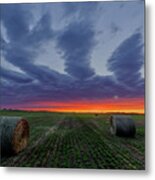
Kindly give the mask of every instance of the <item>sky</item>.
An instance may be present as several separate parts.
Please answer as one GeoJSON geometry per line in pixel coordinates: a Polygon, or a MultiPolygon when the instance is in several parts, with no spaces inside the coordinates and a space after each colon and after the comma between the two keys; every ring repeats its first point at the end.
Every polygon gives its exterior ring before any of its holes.
{"type": "Polygon", "coordinates": [[[79,2],[36,3],[24,4],[0,4],[1,14],[0,19],[1,37],[1,62],[0,73],[1,81],[0,92],[1,90],[0,108],[42,111],[71,112],[133,112],[144,113],[144,30],[144,1],[137,0],[135,1],[79,2]]]}

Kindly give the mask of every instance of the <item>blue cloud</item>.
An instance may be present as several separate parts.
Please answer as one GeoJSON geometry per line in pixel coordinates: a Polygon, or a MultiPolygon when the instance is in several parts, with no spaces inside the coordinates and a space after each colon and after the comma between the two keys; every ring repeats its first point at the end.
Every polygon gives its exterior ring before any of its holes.
{"type": "Polygon", "coordinates": [[[140,71],[144,62],[143,49],[143,47],[141,35],[140,33],[135,33],[132,35],[123,42],[120,45],[114,52],[109,60],[107,65],[109,70],[113,73],[118,82],[123,84],[129,87],[131,87],[135,88],[137,85],[140,80],[141,82],[141,76],[140,71]]]}
{"type": "Polygon", "coordinates": [[[31,30],[30,27],[32,22],[33,24],[33,19],[34,19],[33,15],[31,11],[31,5],[28,10],[28,8],[24,8],[24,4],[5,4],[0,6],[2,11],[1,14],[1,20],[6,30],[10,43],[19,43],[20,45],[27,46],[34,48],[38,47],[43,43],[52,39],[54,35],[53,31],[51,27],[51,17],[50,13],[43,14],[40,19],[35,26],[31,30]]]}
{"type": "Polygon", "coordinates": [[[62,33],[57,39],[57,47],[62,50],[63,54],[63,58],[65,59],[65,66],[66,66],[65,70],[72,76],[76,78],[81,80],[86,79],[94,75],[94,71],[90,66],[90,59],[92,50],[96,43],[95,44],[94,36],[95,34],[91,25],[92,24],[88,24],[85,22],[81,22],[75,23],[77,22],[69,24],[66,28],[62,33]]]}
{"type": "Polygon", "coordinates": [[[117,33],[122,30],[121,29],[121,28],[113,22],[113,23],[110,24],[110,30],[113,35],[117,35],[115,34],[117,33]]]}
{"type": "Polygon", "coordinates": [[[29,33],[29,23],[31,19],[31,15],[30,12],[25,11],[21,4],[1,4],[1,18],[2,22],[6,28],[8,37],[12,41],[18,41],[22,40],[25,35],[29,33]]]}
{"type": "MultiPolygon", "coordinates": [[[[89,99],[112,98],[116,95],[119,97],[136,97],[144,95],[144,82],[142,78],[134,76],[137,70],[131,69],[127,68],[122,61],[122,58],[117,58],[114,62],[110,59],[109,64],[112,69],[114,76],[99,76],[95,75],[85,79],[78,78],[74,79],[70,76],[61,74],[46,67],[32,64],[31,55],[29,60],[28,54],[23,51],[20,52],[16,50],[13,55],[12,49],[8,54],[7,59],[11,59],[10,62],[19,67],[29,76],[38,81],[37,82],[33,81],[26,86],[21,82],[23,77],[17,78],[17,74],[11,73],[7,75],[3,73],[3,77],[7,77],[7,80],[12,81],[18,81],[19,85],[15,86],[13,82],[6,85],[4,83],[2,86],[4,96],[2,97],[3,102],[11,104],[18,104],[20,98],[20,103],[24,103],[34,101],[50,101],[48,100],[57,101],[64,101],[84,99],[89,99]],[[133,76],[129,81],[128,77],[126,76],[133,72],[133,76]],[[136,82],[136,86],[130,88],[133,83],[132,78],[136,82]],[[11,95],[9,91],[10,87],[13,90],[11,95]],[[117,74],[121,70],[123,74],[117,74]]],[[[119,46],[116,51],[120,55],[116,57],[122,57],[126,51],[126,39],[121,46],[121,52],[119,46]]],[[[75,65],[75,70],[80,71],[75,65]]],[[[69,61],[70,65],[68,66],[74,66],[74,62],[72,65],[69,61]]],[[[136,67],[140,70],[140,65],[136,67]]],[[[112,57],[115,57],[113,53],[112,57]]]]}
{"type": "Polygon", "coordinates": [[[73,15],[78,13],[79,16],[77,17],[81,20],[82,19],[87,19],[87,20],[93,17],[94,17],[96,11],[99,6],[99,2],[64,2],[63,4],[62,2],[64,9],[64,16],[69,16],[74,17],[73,15]]]}
{"type": "Polygon", "coordinates": [[[36,79],[42,83],[51,83],[58,82],[58,77],[61,76],[60,73],[57,72],[45,66],[39,65],[34,64],[34,57],[36,57],[36,55],[35,51],[32,51],[32,52],[23,48],[21,48],[17,46],[18,47],[14,47],[7,50],[4,55],[5,55],[5,59],[9,62],[15,66],[16,66],[26,73],[29,76],[35,79],[36,79]]]}
{"type": "MultiPolygon", "coordinates": [[[[20,5],[2,5],[2,13],[1,20],[6,30],[10,42],[6,43],[3,37],[1,37],[3,55],[8,62],[19,68],[24,72],[23,74],[5,69],[1,69],[1,76],[3,79],[1,87],[1,91],[3,95],[2,100],[2,105],[13,104],[17,104],[35,101],[65,101],[85,99],[101,99],[112,98],[116,95],[119,97],[142,97],[144,94],[144,79],[141,78],[140,71],[144,62],[142,37],[140,33],[135,33],[120,44],[112,54],[108,61],[107,67],[113,74],[110,76],[98,76],[97,74],[91,66],[90,61],[92,53],[96,45],[94,25],[92,19],[94,14],[91,11],[95,12],[96,4],[78,3],[72,4],[64,3],[66,6],[66,16],[71,16],[77,12],[80,18],[78,20],[73,18],[66,26],[57,32],[54,32],[52,28],[52,18],[50,13],[43,14],[34,27],[30,29],[32,15],[30,11],[26,10],[20,5]],[[42,65],[38,65],[34,60],[37,59],[38,53],[42,50],[41,45],[49,41],[55,41],[57,48],[61,51],[65,64],[65,68],[66,74],[62,74],[48,67],[42,65]],[[73,7],[74,12],[69,12],[67,9],[73,7]],[[86,5],[90,5],[87,8],[86,5]]],[[[117,33],[120,29],[113,24],[111,27],[113,33],[117,33]]]]}
{"type": "Polygon", "coordinates": [[[54,37],[54,33],[51,27],[51,15],[48,13],[47,13],[43,15],[42,16],[39,21],[36,25],[30,32],[26,38],[25,41],[26,44],[30,46],[34,46],[37,47],[46,42],[50,40],[54,37]]]}
{"type": "Polygon", "coordinates": [[[5,40],[3,38],[1,34],[0,35],[0,42],[1,44],[0,48],[1,46],[1,51],[5,50],[7,48],[7,44],[5,40]]]}
{"type": "Polygon", "coordinates": [[[53,32],[51,28],[51,17],[49,13],[42,15],[40,19],[33,29],[29,29],[31,18],[33,18],[31,12],[27,11],[23,8],[22,4],[16,5],[18,4],[12,4],[8,5],[2,5],[2,15],[1,19],[6,30],[10,41],[8,44],[2,39],[2,46],[3,54],[6,60],[15,66],[16,66],[33,78],[38,80],[39,81],[43,82],[56,81],[56,77],[59,73],[56,72],[48,68],[49,67],[39,66],[34,64],[34,59],[37,57],[38,51],[42,50],[41,49],[41,45],[46,42],[51,40],[53,37],[53,32]]]}
{"type": "Polygon", "coordinates": [[[33,81],[33,79],[24,74],[19,73],[11,70],[7,70],[7,69],[1,67],[0,70],[0,75],[1,77],[10,81],[16,82],[19,83],[29,83],[33,81]]]}

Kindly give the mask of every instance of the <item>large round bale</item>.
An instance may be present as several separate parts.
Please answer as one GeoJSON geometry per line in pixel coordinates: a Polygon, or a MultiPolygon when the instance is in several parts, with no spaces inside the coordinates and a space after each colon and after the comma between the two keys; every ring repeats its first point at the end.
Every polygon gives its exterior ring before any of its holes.
{"type": "Polygon", "coordinates": [[[1,151],[1,155],[9,156],[10,155],[16,154],[23,150],[26,147],[28,143],[29,133],[29,126],[28,121],[23,118],[20,117],[2,116],[0,118],[0,139],[1,151]]]}
{"type": "Polygon", "coordinates": [[[136,130],[135,124],[132,118],[130,117],[132,116],[124,115],[113,115],[111,116],[110,117],[110,122],[111,126],[110,128],[111,134],[122,137],[133,137],[131,138],[135,137],[136,131],[136,130]]]}

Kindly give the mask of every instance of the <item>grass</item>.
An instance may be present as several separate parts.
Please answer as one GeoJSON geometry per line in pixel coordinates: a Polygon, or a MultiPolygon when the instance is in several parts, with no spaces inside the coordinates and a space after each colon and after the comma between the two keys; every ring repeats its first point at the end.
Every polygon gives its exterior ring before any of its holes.
{"type": "Polygon", "coordinates": [[[115,137],[110,134],[109,130],[110,124],[107,119],[108,115],[103,114],[96,116],[93,114],[74,114],[39,112],[0,111],[0,115],[15,116],[21,116],[25,117],[29,121],[30,129],[30,135],[29,144],[27,148],[16,156],[1,159],[1,166],[18,167],[42,167],[65,168],[71,168],[116,169],[145,169],[145,136],[144,119],[144,115],[133,115],[137,128],[136,138],[132,139],[115,137]]]}

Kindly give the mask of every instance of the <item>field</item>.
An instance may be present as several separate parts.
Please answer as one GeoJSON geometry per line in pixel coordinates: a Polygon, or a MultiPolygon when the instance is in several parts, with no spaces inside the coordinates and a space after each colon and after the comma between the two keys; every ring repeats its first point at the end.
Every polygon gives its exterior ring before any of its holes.
{"type": "Polygon", "coordinates": [[[110,126],[109,120],[107,120],[108,115],[83,114],[72,114],[37,112],[20,112],[8,111],[6,114],[6,111],[1,111],[0,115],[15,116],[21,116],[26,117],[29,122],[30,126],[30,135],[29,144],[27,148],[16,156],[4,158],[4,156],[1,160],[1,166],[18,167],[42,167],[65,168],[71,168],[116,169],[138,169],[140,170],[145,169],[145,138],[144,115],[133,115],[137,128],[136,138],[133,139],[116,137],[110,134],[109,130],[110,126]]]}

